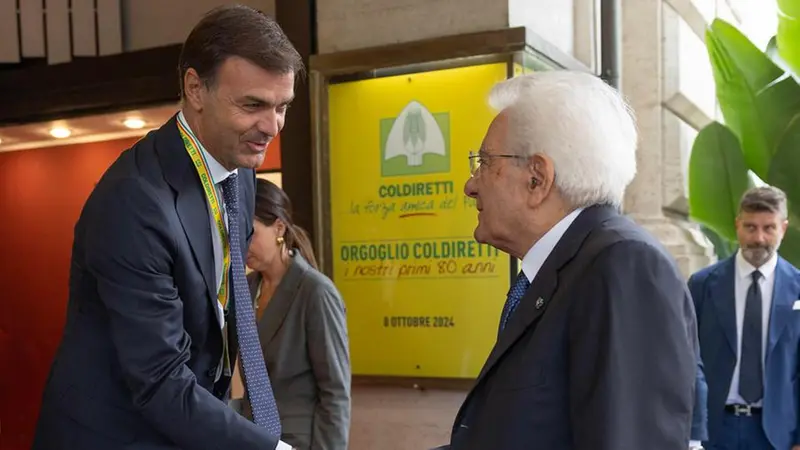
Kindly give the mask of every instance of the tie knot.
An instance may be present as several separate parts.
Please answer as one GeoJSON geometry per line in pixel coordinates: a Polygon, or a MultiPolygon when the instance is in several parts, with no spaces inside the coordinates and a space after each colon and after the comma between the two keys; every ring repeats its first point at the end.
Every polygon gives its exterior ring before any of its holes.
{"type": "Polygon", "coordinates": [[[530,283],[527,277],[523,271],[520,271],[513,286],[511,287],[510,294],[515,297],[520,298],[522,297],[529,287],[530,283]]]}
{"type": "Polygon", "coordinates": [[[231,189],[229,188],[234,187],[238,186],[238,179],[237,174],[238,173],[234,172],[230,174],[222,181],[223,190],[224,189],[231,189]]]}
{"type": "Polygon", "coordinates": [[[754,282],[758,282],[762,277],[763,276],[761,272],[758,270],[756,270],[752,272],[752,278],[754,282]]]}
{"type": "Polygon", "coordinates": [[[521,270],[518,274],[514,285],[527,287],[530,283],[525,273],[521,270]]]}
{"type": "Polygon", "coordinates": [[[236,171],[222,181],[223,194],[226,205],[230,206],[237,200],[238,194],[238,177],[236,171]]]}

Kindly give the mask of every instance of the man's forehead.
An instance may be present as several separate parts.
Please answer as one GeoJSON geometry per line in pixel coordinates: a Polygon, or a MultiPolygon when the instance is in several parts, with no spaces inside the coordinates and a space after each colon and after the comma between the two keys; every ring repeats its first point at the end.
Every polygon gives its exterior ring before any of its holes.
{"type": "Polygon", "coordinates": [[[281,73],[268,70],[242,58],[236,57],[229,57],[219,68],[217,74],[217,78],[221,81],[243,89],[292,89],[294,85],[295,74],[293,72],[281,73]]]}
{"type": "Polygon", "coordinates": [[[257,102],[269,104],[279,105],[291,103],[294,98],[294,94],[292,91],[284,92],[279,91],[265,87],[260,89],[256,88],[247,90],[237,93],[240,98],[249,102],[257,102]]]}
{"type": "Polygon", "coordinates": [[[766,211],[741,211],[740,214],[740,220],[745,223],[771,223],[777,221],[780,215],[774,212],[766,211]]]}
{"type": "Polygon", "coordinates": [[[489,127],[482,143],[481,150],[484,153],[488,154],[495,153],[504,146],[505,141],[507,137],[508,125],[506,116],[501,113],[492,121],[489,127]]]}

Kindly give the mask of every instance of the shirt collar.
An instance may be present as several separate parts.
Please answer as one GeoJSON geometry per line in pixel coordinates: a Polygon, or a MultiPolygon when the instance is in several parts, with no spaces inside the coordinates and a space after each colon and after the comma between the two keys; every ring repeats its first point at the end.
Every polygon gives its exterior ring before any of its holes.
{"type": "MultiPolygon", "coordinates": [[[[754,266],[745,260],[741,253],[741,249],[738,249],[736,256],[736,268],[737,276],[741,279],[745,279],[751,276],[754,271],[757,270],[754,266]]],[[[764,279],[769,278],[775,271],[778,259],[777,252],[775,252],[767,262],[766,262],[760,267],[758,269],[762,274],[764,279]]]]}
{"type": "Polygon", "coordinates": [[[522,269],[529,281],[532,282],[549,255],[574,221],[584,209],[580,208],[573,211],[563,218],[537,241],[524,257],[522,263],[522,269]]]}
{"type": "Polygon", "coordinates": [[[181,110],[178,114],[177,119],[181,124],[194,139],[198,146],[209,170],[209,173],[215,185],[218,184],[228,178],[232,174],[236,171],[229,171],[212,156],[206,149],[191,129],[181,110]]]}

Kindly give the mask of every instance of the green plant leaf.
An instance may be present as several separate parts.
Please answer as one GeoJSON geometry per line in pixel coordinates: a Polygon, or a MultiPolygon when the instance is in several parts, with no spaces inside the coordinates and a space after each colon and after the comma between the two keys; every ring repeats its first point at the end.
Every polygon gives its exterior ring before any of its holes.
{"type": "Polygon", "coordinates": [[[796,213],[796,207],[800,207],[800,156],[800,114],[793,118],[779,142],[777,151],[772,161],[767,182],[771,185],[779,188],[785,192],[788,200],[789,216],[789,226],[780,250],[782,256],[796,266],[800,263],[800,218],[796,213]]]}
{"type": "Polygon", "coordinates": [[[691,218],[711,229],[725,239],[732,241],[736,241],[735,220],[741,196],[748,187],[748,172],[738,139],[727,127],[714,121],[699,132],[693,144],[688,168],[689,190],[689,209],[691,218]]]}
{"type": "Polygon", "coordinates": [[[800,159],[800,115],[796,115],[790,122],[780,140],[775,155],[772,160],[767,183],[784,191],[788,199],[789,217],[789,226],[779,252],[786,259],[796,266],[800,263],[800,219],[796,214],[795,206],[800,204],[800,159]]]}
{"type": "Polygon", "coordinates": [[[777,44],[777,40],[776,36],[772,36],[768,42],[764,53],[774,61],[774,56],[779,56],[778,51],[777,44]]]}
{"type": "Polygon", "coordinates": [[[786,194],[788,198],[800,204],[800,115],[796,115],[789,124],[779,142],[776,153],[772,159],[768,176],[765,181],[769,184],[783,190],[786,194]]]}
{"type": "Polygon", "coordinates": [[[736,252],[738,248],[737,242],[727,240],[709,228],[701,225],[701,230],[709,240],[713,246],[718,260],[722,260],[728,258],[736,252]]]}
{"type": "Polygon", "coordinates": [[[789,226],[779,249],[779,254],[793,265],[796,267],[800,267],[800,223],[790,217],[789,222],[789,226]]]}
{"type": "Polygon", "coordinates": [[[714,74],[717,96],[726,124],[740,140],[747,166],[763,179],[767,177],[770,163],[777,141],[791,118],[800,111],[800,86],[741,33],[735,27],[720,19],[715,19],[706,34],[706,43],[714,74]]]}
{"type": "Polygon", "coordinates": [[[781,57],[795,74],[800,74],[800,3],[796,0],[777,0],[778,12],[778,28],[776,36],[777,48],[781,57]]]}
{"type": "Polygon", "coordinates": [[[767,57],[780,68],[785,72],[791,72],[792,70],[782,58],[779,51],[777,47],[777,39],[775,35],[769,40],[764,52],[767,57]]]}

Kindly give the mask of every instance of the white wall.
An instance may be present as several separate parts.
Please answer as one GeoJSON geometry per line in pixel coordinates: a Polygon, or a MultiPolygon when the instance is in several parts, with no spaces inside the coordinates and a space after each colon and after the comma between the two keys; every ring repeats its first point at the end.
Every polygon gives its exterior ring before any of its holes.
{"type": "MultiPolygon", "coordinates": [[[[204,13],[217,6],[235,2],[223,0],[122,0],[123,40],[124,51],[133,51],[180,43],[184,41],[193,27],[200,19],[204,13]]],[[[275,6],[274,0],[240,0],[236,3],[248,5],[274,16],[275,6]]]]}
{"type": "Polygon", "coordinates": [[[473,32],[501,29],[508,26],[508,6],[505,1],[491,2],[484,0],[325,0],[317,2],[318,53],[327,53],[413,41],[429,38],[473,32]]]}
{"type": "Polygon", "coordinates": [[[574,24],[574,11],[576,4],[582,4],[583,0],[508,0],[509,22],[510,27],[526,26],[558,48],[568,54],[573,54],[575,45],[574,40],[575,33],[574,24]]]}
{"type": "MultiPolygon", "coordinates": [[[[678,61],[677,73],[679,90],[709,117],[714,118],[716,107],[715,87],[712,69],[704,42],[689,26],[683,18],[677,15],[677,37],[678,61]]],[[[668,67],[667,70],[673,69],[668,67]]]]}

